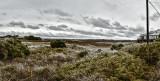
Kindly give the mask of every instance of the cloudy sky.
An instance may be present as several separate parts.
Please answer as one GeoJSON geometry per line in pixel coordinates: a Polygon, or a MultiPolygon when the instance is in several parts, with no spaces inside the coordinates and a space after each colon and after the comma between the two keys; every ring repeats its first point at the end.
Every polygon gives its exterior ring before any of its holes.
{"type": "MultiPolygon", "coordinates": [[[[129,39],[137,39],[137,37],[141,34],[145,33],[146,28],[145,13],[146,8],[145,2],[147,0],[0,0],[0,35],[6,35],[10,34],[13,35],[17,35],[17,34],[22,36],[27,35],[32,35],[39,36],[45,38],[63,38],[80,39],[78,38],[85,39],[124,39],[122,40],[129,39]]],[[[150,30],[157,30],[160,26],[160,18],[159,14],[150,6],[150,19],[151,21],[150,26],[150,30]]],[[[160,3],[153,3],[153,4],[160,12],[160,3]]],[[[150,1],[154,2],[157,0],[151,0],[150,1]]]]}

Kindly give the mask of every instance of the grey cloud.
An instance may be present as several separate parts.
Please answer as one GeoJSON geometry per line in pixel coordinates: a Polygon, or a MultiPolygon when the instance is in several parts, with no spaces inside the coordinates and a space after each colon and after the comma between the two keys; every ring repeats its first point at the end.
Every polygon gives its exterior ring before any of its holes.
{"type": "Polygon", "coordinates": [[[115,21],[117,22],[113,23],[113,26],[115,26],[114,29],[122,30],[126,30],[127,28],[126,27],[128,26],[122,26],[119,22],[115,21]]]}
{"type": "Polygon", "coordinates": [[[1,27],[4,25],[0,24],[0,28],[1,27]]]}
{"type": "Polygon", "coordinates": [[[115,33],[112,33],[108,34],[110,33],[107,34],[99,32],[86,31],[82,30],[77,30],[72,28],[68,28],[68,26],[66,25],[62,25],[64,24],[56,26],[52,26],[46,27],[51,30],[62,31],[72,32],[77,33],[84,35],[90,35],[103,36],[110,36],[114,37],[115,35],[115,33]]]}
{"type": "Polygon", "coordinates": [[[54,26],[48,26],[50,27],[46,27],[51,30],[64,31],[64,29],[60,27],[54,26]]]}
{"type": "Polygon", "coordinates": [[[127,27],[129,26],[124,26],[122,25],[118,22],[117,21],[111,24],[110,25],[110,20],[106,20],[101,18],[97,18],[97,19],[93,17],[92,18],[86,17],[83,18],[83,19],[87,24],[92,25],[96,27],[98,27],[110,29],[123,30],[127,30],[127,27]]]}
{"type": "Polygon", "coordinates": [[[69,18],[65,18],[59,17],[58,19],[62,21],[63,21],[76,24],[81,24],[81,23],[73,19],[69,18]]]}
{"type": "Polygon", "coordinates": [[[60,24],[62,25],[58,25],[58,27],[63,28],[68,28],[68,26],[64,24],[60,24]]]}
{"type": "MultiPolygon", "coordinates": [[[[71,14],[58,9],[52,10],[54,9],[46,9],[48,10],[43,10],[43,13],[50,14],[55,14],[61,16],[73,16],[71,14]]],[[[42,12],[41,11],[41,13],[42,13],[42,12]]]]}
{"type": "Polygon", "coordinates": [[[69,38],[78,38],[76,37],[84,38],[88,38],[88,36],[80,35],[74,35],[63,33],[54,34],[50,32],[46,33],[40,32],[35,33],[29,32],[18,32],[12,31],[4,32],[0,31],[0,35],[14,35],[25,36],[32,35],[40,37],[44,38],[42,37],[47,38],[56,38],[54,39],[61,38],[66,38],[64,39],[69,38]]]}
{"type": "Polygon", "coordinates": [[[95,17],[90,18],[88,17],[84,17],[83,19],[87,24],[92,25],[96,27],[99,27],[111,29],[112,27],[109,20],[107,20],[100,18],[93,18],[95,17]]]}
{"type": "Polygon", "coordinates": [[[72,28],[71,27],[70,31],[81,34],[86,35],[90,35],[103,36],[110,36],[114,37],[114,35],[112,34],[106,34],[98,32],[85,31],[81,30],[76,30],[72,28]]]}
{"type": "Polygon", "coordinates": [[[6,13],[0,13],[5,16],[6,15],[8,14],[6,13]]]}
{"type": "Polygon", "coordinates": [[[40,26],[44,26],[44,24],[37,24],[40,26]]]}
{"type": "Polygon", "coordinates": [[[145,20],[147,18],[143,15],[140,16],[141,20],[145,20]]]}
{"type": "Polygon", "coordinates": [[[8,26],[16,27],[17,26],[24,28],[36,29],[40,29],[40,27],[38,26],[29,25],[25,25],[24,22],[20,21],[18,22],[12,21],[10,22],[9,22],[8,26]]]}
{"type": "Polygon", "coordinates": [[[27,25],[26,28],[35,29],[39,29],[41,27],[37,26],[27,25]]]}
{"type": "Polygon", "coordinates": [[[53,30],[62,31],[67,30],[68,26],[64,24],[60,24],[62,25],[55,26],[51,26],[47,27],[48,29],[53,30]]]}
{"type": "Polygon", "coordinates": [[[159,13],[155,13],[149,18],[153,21],[157,21],[160,17],[160,14],[159,13]]]}
{"type": "Polygon", "coordinates": [[[137,33],[143,33],[145,30],[143,26],[137,25],[137,27],[133,27],[135,28],[131,27],[130,26],[129,30],[137,33]]]}
{"type": "Polygon", "coordinates": [[[129,38],[136,36],[137,33],[132,31],[128,31],[125,33],[125,37],[131,37],[129,38]]]}
{"type": "Polygon", "coordinates": [[[14,26],[19,26],[23,28],[25,28],[25,24],[23,22],[19,21],[19,22],[12,21],[7,25],[11,26],[16,27],[14,26]]]}

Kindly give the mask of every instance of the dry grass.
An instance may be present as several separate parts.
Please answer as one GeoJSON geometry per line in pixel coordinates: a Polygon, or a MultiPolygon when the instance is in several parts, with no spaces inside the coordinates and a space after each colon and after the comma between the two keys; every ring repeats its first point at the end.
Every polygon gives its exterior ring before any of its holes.
{"type": "MultiPolygon", "coordinates": [[[[22,58],[16,58],[12,60],[2,61],[0,61],[0,81],[61,81],[59,80],[68,81],[119,81],[121,80],[126,81],[130,81],[135,80],[140,81],[149,80],[150,76],[151,75],[152,75],[150,80],[152,81],[156,81],[160,80],[159,77],[159,69],[153,72],[151,71],[155,68],[149,66],[145,64],[144,60],[139,58],[135,58],[134,56],[127,53],[124,53],[127,49],[125,49],[130,47],[126,46],[126,48],[122,49],[123,52],[117,53],[101,53],[104,52],[100,49],[98,49],[96,55],[94,51],[89,52],[90,48],[82,48],[84,47],[92,45],[97,47],[98,48],[102,47],[107,48],[111,44],[93,42],[77,41],[68,41],[67,48],[53,48],[49,47],[49,42],[40,41],[38,42],[32,41],[24,43],[30,46],[35,46],[35,49],[31,48],[30,48],[32,52],[31,53],[28,57],[22,58]],[[77,57],[77,54],[84,51],[88,52],[87,56],[80,58],[77,57]],[[85,45],[83,46],[78,46],[80,45],[85,45]]],[[[133,50],[133,46],[128,49],[129,50],[133,50]]],[[[139,47],[136,44],[135,48],[139,47]]],[[[156,68],[160,68],[160,64],[159,62],[159,67],[156,68]]]]}
{"type": "Polygon", "coordinates": [[[111,44],[103,43],[98,42],[100,43],[96,42],[88,41],[67,41],[67,43],[72,44],[83,45],[84,46],[91,45],[99,47],[107,47],[111,46],[111,44]]]}
{"type": "MultiPolygon", "coordinates": [[[[112,45],[113,44],[109,44],[100,42],[86,41],[76,41],[66,40],[67,43],[71,44],[75,44],[84,46],[91,45],[99,47],[108,47],[112,45]]],[[[52,41],[50,40],[21,40],[24,42],[48,42],[48,43],[52,41]]]]}

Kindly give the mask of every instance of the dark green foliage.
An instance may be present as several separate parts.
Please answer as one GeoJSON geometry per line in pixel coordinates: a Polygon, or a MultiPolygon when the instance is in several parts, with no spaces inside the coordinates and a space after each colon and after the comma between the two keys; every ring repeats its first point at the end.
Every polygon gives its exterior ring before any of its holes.
{"type": "Polygon", "coordinates": [[[10,35],[8,35],[0,37],[1,38],[14,38],[15,39],[19,37],[19,35],[12,35],[14,36],[10,35]]]}
{"type": "Polygon", "coordinates": [[[77,54],[78,59],[79,58],[82,58],[87,55],[88,55],[88,52],[86,51],[84,51],[77,54]]]}
{"type": "Polygon", "coordinates": [[[159,60],[160,62],[160,43],[156,42],[154,43],[152,43],[148,45],[144,44],[146,45],[141,45],[138,50],[133,53],[134,55],[140,57],[140,58],[145,60],[147,64],[152,65],[156,65],[159,60]]]}
{"type": "Polygon", "coordinates": [[[10,59],[18,57],[25,57],[25,56],[30,54],[30,51],[26,45],[22,44],[20,40],[16,39],[7,39],[0,42],[0,59],[10,59]]]}
{"type": "Polygon", "coordinates": [[[119,50],[125,46],[122,44],[118,44],[120,45],[111,45],[113,46],[109,49],[114,50],[119,50]]]}
{"type": "Polygon", "coordinates": [[[65,41],[59,40],[55,40],[51,42],[50,45],[52,48],[65,48],[66,46],[65,41]]]}
{"type": "Polygon", "coordinates": [[[32,35],[28,36],[24,36],[24,39],[27,40],[43,40],[39,37],[35,37],[32,35]]]}
{"type": "Polygon", "coordinates": [[[117,46],[121,48],[125,46],[123,44],[119,44],[119,45],[117,46]]]}
{"type": "Polygon", "coordinates": [[[156,42],[160,42],[160,38],[159,38],[154,41],[156,42]]]}

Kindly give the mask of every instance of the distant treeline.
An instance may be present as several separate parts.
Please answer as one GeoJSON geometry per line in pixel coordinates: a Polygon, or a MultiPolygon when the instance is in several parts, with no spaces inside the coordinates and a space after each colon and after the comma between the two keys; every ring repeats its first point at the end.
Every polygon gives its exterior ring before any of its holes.
{"type": "Polygon", "coordinates": [[[28,36],[21,37],[18,35],[12,35],[14,36],[10,35],[8,35],[0,37],[1,38],[15,38],[25,40],[42,40],[42,38],[40,37],[36,37],[32,35],[28,36]]]}
{"type": "Polygon", "coordinates": [[[24,39],[27,40],[43,40],[39,37],[35,37],[32,35],[30,36],[24,36],[24,39]]]}

